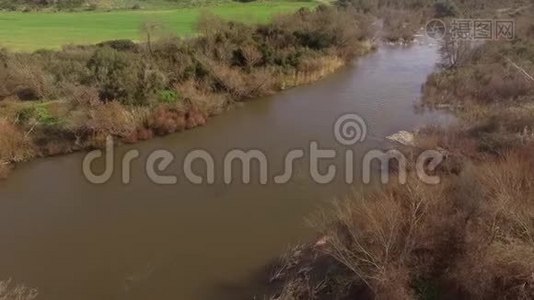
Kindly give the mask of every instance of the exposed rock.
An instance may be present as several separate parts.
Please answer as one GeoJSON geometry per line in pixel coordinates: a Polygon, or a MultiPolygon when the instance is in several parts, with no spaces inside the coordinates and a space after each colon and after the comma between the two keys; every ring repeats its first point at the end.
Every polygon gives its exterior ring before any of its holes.
{"type": "Polygon", "coordinates": [[[391,141],[399,143],[406,146],[415,146],[415,136],[413,133],[406,131],[403,130],[396,133],[387,137],[386,138],[391,141]]]}
{"type": "Polygon", "coordinates": [[[322,237],[315,242],[314,246],[317,247],[322,247],[326,245],[328,241],[328,236],[324,236],[322,237]]]}

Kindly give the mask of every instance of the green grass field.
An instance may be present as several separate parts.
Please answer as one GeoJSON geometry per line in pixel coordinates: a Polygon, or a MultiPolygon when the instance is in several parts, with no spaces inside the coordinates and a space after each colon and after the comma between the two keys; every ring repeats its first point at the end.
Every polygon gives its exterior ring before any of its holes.
{"type": "Polygon", "coordinates": [[[164,10],[130,10],[103,12],[33,12],[29,13],[15,12],[0,12],[0,47],[18,51],[31,51],[44,48],[49,49],[56,49],[66,44],[89,44],[112,39],[127,39],[140,40],[140,27],[143,22],[159,22],[164,24],[166,30],[182,36],[189,36],[194,34],[195,28],[199,15],[203,10],[209,11],[226,19],[254,23],[268,22],[273,15],[295,11],[302,7],[314,7],[318,2],[303,2],[274,1],[270,2],[236,3],[228,3],[200,8],[183,8],[164,10]]]}

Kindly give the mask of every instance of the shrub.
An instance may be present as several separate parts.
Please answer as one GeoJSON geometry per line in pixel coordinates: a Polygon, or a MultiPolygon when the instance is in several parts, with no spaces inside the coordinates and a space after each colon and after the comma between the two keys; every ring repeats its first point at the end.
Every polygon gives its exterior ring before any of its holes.
{"type": "Polygon", "coordinates": [[[60,118],[56,115],[52,114],[47,104],[35,104],[37,105],[24,106],[18,110],[16,117],[17,123],[29,126],[34,127],[38,125],[44,127],[49,127],[61,124],[60,118]]]}
{"type": "Polygon", "coordinates": [[[171,104],[175,104],[180,98],[179,94],[177,92],[170,90],[164,90],[159,92],[159,101],[162,103],[171,104]]]}
{"type": "Polygon", "coordinates": [[[129,101],[130,104],[139,105],[147,105],[156,100],[158,92],[164,89],[168,86],[168,80],[164,73],[163,73],[154,65],[148,62],[144,62],[143,66],[138,70],[135,93],[133,96],[133,101],[129,101]]]}
{"type": "Polygon", "coordinates": [[[154,110],[149,118],[148,123],[148,127],[153,130],[158,135],[164,135],[175,132],[184,130],[186,127],[186,117],[185,113],[176,109],[166,105],[160,105],[154,110]]]}
{"type": "Polygon", "coordinates": [[[187,80],[192,79],[200,73],[197,69],[199,66],[194,56],[194,52],[190,45],[177,38],[165,38],[152,43],[152,52],[151,56],[158,69],[167,76],[170,85],[187,80]]]}
{"type": "Polygon", "coordinates": [[[87,67],[87,63],[92,54],[93,51],[80,47],[64,47],[63,51],[57,52],[45,52],[43,51],[36,53],[44,67],[44,68],[54,83],[52,86],[53,90],[50,93],[50,98],[70,96],[70,91],[65,90],[65,87],[76,85],[82,85],[87,84],[91,75],[90,71],[87,67]]]}
{"type": "Polygon", "coordinates": [[[117,100],[127,104],[146,105],[152,100],[156,93],[167,85],[167,80],[164,74],[163,74],[147,61],[141,61],[133,54],[118,51],[109,47],[104,47],[96,50],[93,56],[88,63],[88,67],[92,72],[92,77],[99,88],[100,92],[100,98],[105,101],[117,100]]]}
{"type": "Polygon", "coordinates": [[[261,63],[262,59],[263,59],[263,55],[255,46],[251,45],[245,45],[234,51],[233,60],[235,65],[243,67],[251,68],[261,63]]]}
{"type": "Polygon", "coordinates": [[[32,158],[35,154],[35,149],[30,139],[18,128],[6,120],[0,119],[0,163],[4,165],[7,163],[24,161],[32,158]]]}
{"type": "Polygon", "coordinates": [[[57,117],[51,115],[47,107],[42,106],[38,106],[34,108],[37,121],[44,126],[51,126],[56,125],[59,121],[57,117]]]}
{"type": "Polygon", "coordinates": [[[416,12],[408,10],[402,10],[396,9],[394,10],[387,10],[384,14],[384,38],[389,41],[395,42],[400,41],[409,41],[413,40],[414,36],[421,26],[425,17],[420,12],[416,12]]]}
{"type": "Polygon", "coordinates": [[[137,48],[139,48],[137,44],[131,40],[110,40],[112,41],[107,41],[97,44],[97,46],[102,47],[107,47],[120,51],[134,51],[139,49],[137,48]]]}
{"type": "Polygon", "coordinates": [[[91,70],[93,79],[96,83],[100,90],[100,99],[107,101],[114,100],[131,101],[132,93],[135,89],[134,83],[137,79],[136,72],[137,62],[132,60],[130,56],[109,47],[105,47],[96,50],[86,66],[91,70]]]}
{"type": "Polygon", "coordinates": [[[40,63],[37,57],[26,57],[23,55],[12,55],[4,52],[0,57],[0,71],[0,79],[3,79],[0,83],[0,96],[6,97],[11,96],[15,96],[22,100],[36,100],[41,99],[50,95],[53,85],[48,75],[40,63]]]}
{"type": "MultiPolygon", "coordinates": [[[[206,83],[200,83],[192,81],[186,81],[186,82],[175,85],[175,90],[181,95],[183,100],[179,103],[182,104],[188,103],[188,104],[196,108],[206,116],[221,113],[228,104],[229,100],[227,99],[226,95],[218,93],[212,93],[206,83]]],[[[180,109],[184,111],[189,108],[185,106],[180,109]]]]}
{"type": "Polygon", "coordinates": [[[70,85],[72,86],[65,87],[67,95],[69,95],[67,99],[68,99],[70,103],[73,107],[75,110],[78,106],[83,108],[88,107],[93,107],[102,104],[99,97],[99,92],[97,88],[84,86],[74,86],[70,85]]]}
{"type": "Polygon", "coordinates": [[[88,113],[88,118],[86,121],[82,120],[83,124],[73,125],[73,127],[78,127],[78,130],[87,131],[91,133],[103,136],[110,135],[120,137],[125,137],[131,135],[136,129],[138,124],[137,124],[136,119],[132,112],[116,101],[111,101],[111,102],[94,107],[89,109],[88,113]]]}

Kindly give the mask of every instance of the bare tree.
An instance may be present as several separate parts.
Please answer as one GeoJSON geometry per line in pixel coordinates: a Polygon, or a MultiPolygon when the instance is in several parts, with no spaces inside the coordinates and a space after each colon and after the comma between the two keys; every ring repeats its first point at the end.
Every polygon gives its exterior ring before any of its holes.
{"type": "Polygon", "coordinates": [[[457,67],[464,63],[471,54],[473,50],[473,45],[469,41],[458,39],[454,39],[450,37],[445,37],[441,42],[440,51],[441,57],[441,61],[440,63],[441,67],[449,69],[457,67]]]}
{"type": "Polygon", "coordinates": [[[142,23],[140,31],[141,31],[141,33],[146,39],[147,46],[149,50],[150,54],[152,54],[152,39],[153,41],[155,35],[164,28],[163,24],[159,22],[152,21],[148,21],[143,23],[142,23]]]}

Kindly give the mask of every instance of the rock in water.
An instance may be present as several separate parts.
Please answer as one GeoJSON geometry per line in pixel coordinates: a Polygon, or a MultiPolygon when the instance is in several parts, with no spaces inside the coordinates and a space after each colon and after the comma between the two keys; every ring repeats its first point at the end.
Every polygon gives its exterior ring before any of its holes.
{"type": "Polygon", "coordinates": [[[401,144],[407,146],[414,146],[415,141],[415,137],[413,133],[406,131],[400,131],[396,133],[385,138],[387,138],[387,139],[401,144]]]}

